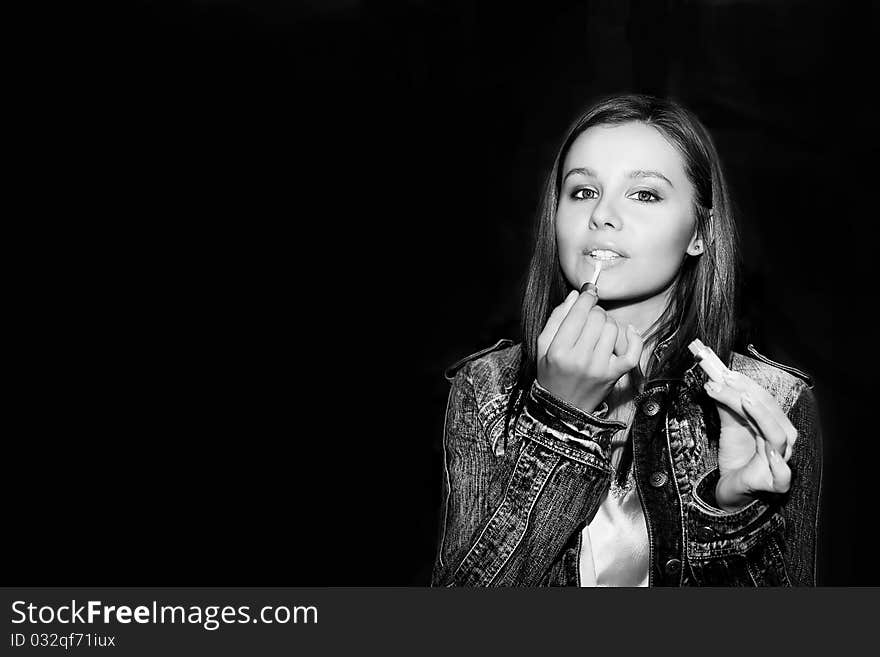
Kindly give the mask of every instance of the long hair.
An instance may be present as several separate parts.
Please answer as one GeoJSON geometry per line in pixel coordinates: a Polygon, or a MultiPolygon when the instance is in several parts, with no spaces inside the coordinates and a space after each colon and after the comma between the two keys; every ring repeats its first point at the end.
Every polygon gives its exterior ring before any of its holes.
{"type": "Polygon", "coordinates": [[[740,265],[737,232],[727,186],[718,154],[710,134],[693,113],[675,101],[641,94],[604,97],[589,107],[568,128],[545,183],[543,196],[536,218],[534,249],[523,294],[521,315],[522,357],[506,414],[505,435],[513,418],[521,412],[529,389],[537,374],[537,341],[554,307],[562,302],[570,290],[561,268],[556,239],[555,220],[562,182],[562,168],[569,149],[578,136],[592,126],[638,122],[654,127],[675,147],[682,157],[687,175],[695,191],[693,208],[698,234],[705,246],[702,255],[686,257],[674,280],[668,304],[644,337],[646,348],[668,342],[643,372],[638,368],[640,378],[679,378],[693,361],[686,347],[697,336],[728,365],[736,334],[736,292],[740,265]]]}

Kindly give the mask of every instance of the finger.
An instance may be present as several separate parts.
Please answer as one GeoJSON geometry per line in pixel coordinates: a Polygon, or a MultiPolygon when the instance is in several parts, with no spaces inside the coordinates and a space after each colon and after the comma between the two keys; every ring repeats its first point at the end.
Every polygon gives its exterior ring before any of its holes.
{"type": "Polygon", "coordinates": [[[758,383],[749,377],[739,372],[731,371],[725,377],[725,382],[732,387],[743,392],[747,392],[753,398],[764,403],[771,412],[776,420],[785,432],[787,444],[785,450],[779,449],[784,461],[788,462],[793,451],[793,447],[798,435],[797,430],[783,411],[775,397],[758,383]]]}
{"type": "Polygon", "coordinates": [[[730,371],[725,376],[725,383],[737,390],[744,393],[749,393],[752,398],[765,404],[775,417],[776,421],[785,429],[788,442],[793,442],[796,437],[797,432],[779,405],[775,397],[761,385],[741,372],[730,371]]]}
{"type": "Polygon", "coordinates": [[[597,297],[589,293],[582,293],[577,296],[561,323],[551,344],[552,348],[559,348],[565,350],[571,349],[579,339],[588,315],[597,302],[597,297]]]}
{"type": "Polygon", "coordinates": [[[583,362],[588,362],[592,361],[596,346],[601,336],[608,319],[606,312],[600,307],[594,306],[588,314],[581,333],[573,348],[577,353],[579,359],[583,362]]]}
{"type": "Polygon", "coordinates": [[[760,434],[755,434],[755,451],[758,458],[759,468],[756,477],[752,477],[749,485],[751,493],[758,490],[765,491],[773,491],[773,476],[769,466],[769,443],[762,438],[760,434]]]}
{"type": "Polygon", "coordinates": [[[790,421],[786,415],[785,417],[785,423],[782,424],[783,428],[786,432],[787,438],[787,443],[783,459],[786,463],[790,459],[793,452],[793,449],[798,437],[798,431],[790,421]]]}
{"type": "Polygon", "coordinates": [[[538,339],[538,354],[540,358],[546,354],[549,347],[558,331],[559,327],[577,298],[577,292],[573,289],[566,298],[553,310],[538,339]]]}
{"type": "Polygon", "coordinates": [[[628,337],[629,333],[625,327],[621,327],[618,323],[618,330],[616,342],[614,346],[614,354],[617,356],[623,356],[626,352],[629,346],[629,342],[628,337]]]}
{"type": "Polygon", "coordinates": [[[766,462],[769,456],[769,452],[767,451],[768,445],[767,441],[764,440],[760,434],[755,436],[755,451],[759,456],[761,458],[762,462],[766,462]]]}
{"type": "Polygon", "coordinates": [[[750,393],[743,393],[741,396],[741,405],[745,412],[753,419],[759,430],[763,438],[769,442],[772,447],[780,453],[784,453],[787,445],[787,437],[785,431],[776,419],[770,409],[763,403],[752,397],[750,393]]]}
{"type": "Polygon", "coordinates": [[[742,409],[741,393],[726,384],[720,384],[710,380],[703,386],[709,396],[717,402],[724,405],[734,415],[738,418],[741,423],[750,427],[754,433],[759,434],[760,430],[756,424],[746,412],[742,409]]]}
{"type": "Polygon", "coordinates": [[[774,492],[783,493],[787,492],[790,487],[792,474],[790,468],[783,460],[778,451],[769,446],[767,448],[767,458],[772,475],[773,481],[772,487],[774,492]]]}
{"type": "Polygon", "coordinates": [[[787,442],[785,453],[783,456],[783,460],[787,463],[790,459],[793,452],[793,448],[796,440],[796,436],[795,439],[791,441],[787,442]]]}
{"type": "Polygon", "coordinates": [[[596,361],[606,367],[610,361],[613,350],[617,341],[619,330],[617,323],[611,317],[607,318],[595,347],[593,354],[596,361]]]}
{"type": "Polygon", "coordinates": [[[632,325],[628,325],[627,330],[627,334],[628,346],[626,352],[621,356],[612,358],[612,367],[614,372],[618,377],[621,376],[638,365],[643,352],[644,344],[642,337],[632,325]]]}

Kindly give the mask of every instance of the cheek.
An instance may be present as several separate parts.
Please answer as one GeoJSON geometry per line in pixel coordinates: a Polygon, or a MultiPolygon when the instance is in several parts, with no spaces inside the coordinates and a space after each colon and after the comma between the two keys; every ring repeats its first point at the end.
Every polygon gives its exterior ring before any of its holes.
{"type": "Polygon", "coordinates": [[[560,245],[569,245],[580,239],[583,233],[583,226],[579,223],[579,219],[576,213],[568,212],[564,209],[560,209],[557,213],[555,221],[555,226],[557,241],[560,245]]]}
{"type": "Polygon", "coordinates": [[[562,212],[557,214],[555,221],[555,230],[557,245],[560,253],[560,257],[564,258],[566,249],[567,249],[572,239],[572,231],[570,226],[570,222],[566,221],[566,218],[562,212]]]}
{"type": "Polygon", "coordinates": [[[557,255],[563,272],[569,280],[575,276],[577,267],[576,260],[573,254],[576,246],[576,239],[575,232],[572,228],[572,222],[566,220],[565,214],[561,212],[557,214],[555,225],[557,255]]]}
{"type": "Polygon", "coordinates": [[[643,237],[647,238],[643,242],[649,250],[653,259],[660,260],[667,260],[677,262],[683,257],[691,237],[693,229],[693,222],[687,218],[676,218],[666,222],[655,224],[655,228],[643,237]]]}

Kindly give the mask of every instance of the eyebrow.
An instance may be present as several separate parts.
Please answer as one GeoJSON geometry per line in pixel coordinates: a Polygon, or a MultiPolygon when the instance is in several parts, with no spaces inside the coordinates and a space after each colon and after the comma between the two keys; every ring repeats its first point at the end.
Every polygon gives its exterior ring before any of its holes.
{"type": "MultiPolygon", "coordinates": [[[[628,173],[628,177],[633,178],[655,178],[660,179],[668,183],[670,187],[674,187],[671,181],[664,175],[658,171],[648,170],[635,170],[628,173]]],[[[577,174],[592,177],[597,177],[595,171],[587,167],[580,167],[571,169],[567,172],[563,180],[567,180],[569,176],[577,174]]]]}

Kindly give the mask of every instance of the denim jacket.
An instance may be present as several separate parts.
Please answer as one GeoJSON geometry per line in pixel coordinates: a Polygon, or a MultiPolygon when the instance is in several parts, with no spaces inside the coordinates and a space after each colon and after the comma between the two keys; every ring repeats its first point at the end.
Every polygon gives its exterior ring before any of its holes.
{"type": "MultiPolygon", "coordinates": [[[[610,444],[612,435],[627,425],[604,418],[606,403],[590,414],[553,395],[535,381],[527,394],[523,410],[504,438],[505,411],[514,387],[522,345],[501,339],[497,344],[459,361],[445,372],[451,382],[443,434],[444,465],[442,526],[431,578],[431,586],[580,586],[579,561],[582,528],[593,518],[611,482],[610,444]]],[[[748,345],[749,356],[733,352],[729,367],[752,378],[772,394],[799,433],[788,464],[792,472],[790,490],[784,494],[760,495],[738,511],[720,510],[713,494],[718,477],[718,411],[702,387],[708,377],[696,363],[679,379],[650,379],[636,398],[632,430],[634,475],[648,531],[650,556],[649,586],[815,586],[817,529],[822,470],[821,430],[810,376],[799,370],[771,361],[748,345]]],[[[654,349],[657,356],[669,339],[654,349]]]]}

